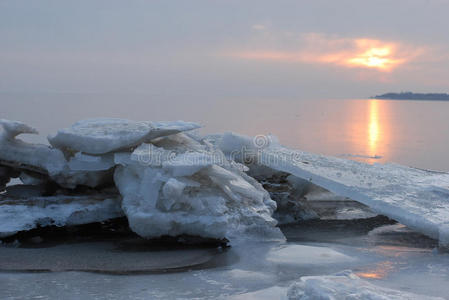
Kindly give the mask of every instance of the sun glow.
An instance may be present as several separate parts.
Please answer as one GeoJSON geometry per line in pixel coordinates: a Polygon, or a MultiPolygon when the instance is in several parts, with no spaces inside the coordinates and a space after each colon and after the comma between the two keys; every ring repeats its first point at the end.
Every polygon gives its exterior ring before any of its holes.
{"type": "Polygon", "coordinates": [[[422,53],[422,49],[410,46],[397,41],[388,41],[364,38],[336,38],[328,37],[318,34],[308,34],[302,41],[302,45],[295,51],[286,51],[265,49],[241,51],[228,53],[228,55],[242,59],[268,61],[277,61],[290,63],[329,64],[349,68],[369,69],[384,72],[389,72],[394,70],[401,65],[406,64],[422,53]]]}

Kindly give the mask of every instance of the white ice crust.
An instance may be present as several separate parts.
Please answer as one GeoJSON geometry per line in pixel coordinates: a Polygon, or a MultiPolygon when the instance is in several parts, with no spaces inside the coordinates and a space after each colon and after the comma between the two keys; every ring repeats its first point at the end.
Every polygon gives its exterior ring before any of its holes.
{"type": "Polygon", "coordinates": [[[267,143],[262,147],[256,147],[251,138],[240,135],[228,133],[219,138],[215,137],[215,143],[228,155],[232,155],[238,159],[244,156],[252,155],[251,159],[261,165],[280,171],[286,172],[307,180],[336,194],[353,199],[368,206],[376,212],[387,216],[413,229],[438,240],[442,246],[449,246],[449,173],[429,171],[393,164],[375,164],[371,165],[354,161],[289,149],[274,142],[267,143]]]}
{"type": "Polygon", "coordinates": [[[20,231],[24,231],[33,229],[39,226],[43,227],[52,225],[56,226],[77,225],[103,221],[123,216],[123,213],[120,206],[120,199],[116,197],[94,199],[90,196],[54,196],[50,197],[32,197],[25,200],[18,200],[14,201],[8,200],[0,201],[0,237],[4,237],[12,235],[20,231]]]}
{"type": "Polygon", "coordinates": [[[165,122],[133,121],[121,119],[105,118],[99,119],[92,119],[80,121],[74,124],[69,128],[59,130],[57,134],[48,138],[51,145],[57,148],[65,148],[90,154],[101,154],[130,148],[158,137],[195,129],[201,127],[195,123],[179,121],[175,122],[165,122]]]}
{"type": "Polygon", "coordinates": [[[380,300],[384,300],[388,299],[395,300],[400,300],[407,299],[411,300],[432,299],[443,299],[441,298],[431,297],[423,295],[419,295],[407,292],[385,288],[375,285],[361,279],[356,275],[350,271],[344,271],[335,275],[319,276],[305,276],[288,288],[287,296],[289,300],[336,299],[334,300],[344,299],[363,300],[361,299],[380,300]]]}

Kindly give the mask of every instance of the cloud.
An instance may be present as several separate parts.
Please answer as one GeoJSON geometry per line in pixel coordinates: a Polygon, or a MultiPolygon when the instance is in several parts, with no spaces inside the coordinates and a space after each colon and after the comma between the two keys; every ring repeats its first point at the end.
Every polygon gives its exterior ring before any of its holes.
{"type": "Polygon", "coordinates": [[[265,30],[266,28],[266,26],[262,24],[255,24],[250,27],[254,30],[265,30]]]}
{"type": "Polygon", "coordinates": [[[346,38],[330,37],[322,34],[312,33],[300,35],[295,50],[274,50],[262,49],[262,47],[255,47],[249,50],[239,51],[233,51],[226,54],[236,58],[250,60],[273,61],[287,62],[294,63],[327,64],[348,68],[355,68],[372,69],[384,72],[389,72],[394,70],[399,67],[412,61],[425,52],[424,48],[413,46],[397,41],[386,41],[377,39],[363,38],[346,38]]]}

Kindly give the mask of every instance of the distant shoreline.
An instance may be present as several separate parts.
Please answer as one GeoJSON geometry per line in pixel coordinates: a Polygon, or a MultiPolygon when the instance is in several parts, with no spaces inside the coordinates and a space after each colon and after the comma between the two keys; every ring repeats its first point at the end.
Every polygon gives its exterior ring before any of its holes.
{"type": "Polygon", "coordinates": [[[445,93],[418,93],[406,92],[402,92],[400,93],[388,93],[380,95],[378,95],[370,97],[372,99],[382,99],[403,100],[420,100],[441,101],[449,101],[449,94],[445,93]]]}

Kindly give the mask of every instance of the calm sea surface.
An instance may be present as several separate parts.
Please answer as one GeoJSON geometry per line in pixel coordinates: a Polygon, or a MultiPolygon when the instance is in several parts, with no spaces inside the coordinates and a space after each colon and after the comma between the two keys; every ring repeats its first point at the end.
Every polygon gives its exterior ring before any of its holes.
{"type": "Polygon", "coordinates": [[[0,94],[0,118],[21,120],[37,128],[42,134],[38,137],[28,136],[26,140],[44,142],[47,135],[80,119],[95,117],[118,117],[139,120],[175,120],[196,121],[204,125],[203,133],[233,131],[250,135],[266,134],[270,133],[278,137],[282,144],[295,148],[313,152],[359,160],[371,163],[380,162],[394,162],[421,168],[449,171],[449,102],[357,99],[345,100],[271,99],[225,98],[198,99],[191,96],[168,97],[159,95],[118,95],[66,93],[53,94],[0,94]]]}

